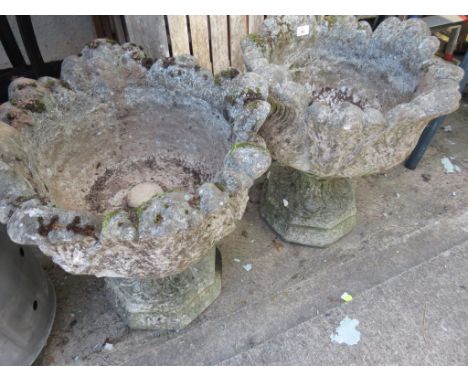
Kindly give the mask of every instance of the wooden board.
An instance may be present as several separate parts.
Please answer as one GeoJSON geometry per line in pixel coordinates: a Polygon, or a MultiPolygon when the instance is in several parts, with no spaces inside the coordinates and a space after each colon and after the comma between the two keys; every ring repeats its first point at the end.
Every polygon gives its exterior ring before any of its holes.
{"type": "Polygon", "coordinates": [[[247,16],[240,16],[232,15],[229,16],[230,34],[231,61],[231,66],[236,68],[240,70],[240,71],[244,71],[244,66],[240,44],[241,40],[248,34],[247,16]]]}
{"type": "Polygon", "coordinates": [[[210,56],[209,34],[208,23],[208,16],[189,16],[189,20],[193,54],[198,60],[200,66],[209,70],[212,71],[212,66],[210,56]]]}
{"type": "Polygon", "coordinates": [[[227,16],[209,16],[211,34],[212,46],[213,68],[213,72],[216,74],[230,66],[229,56],[228,41],[228,37],[227,16]]]}
{"type": "Polygon", "coordinates": [[[148,16],[125,16],[125,21],[127,28],[129,41],[137,44],[143,46],[143,47],[149,56],[155,59],[169,56],[169,51],[164,16],[160,15],[154,16],[148,16]]]}
{"type": "Polygon", "coordinates": [[[169,29],[169,32],[172,50],[172,55],[175,56],[182,54],[190,54],[189,42],[188,31],[187,27],[186,16],[167,16],[169,29]]]}
{"type": "Polygon", "coordinates": [[[262,15],[249,15],[248,18],[248,33],[250,34],[255,33],[259,33],[260,31],[261,26],[264,20],[264,16],[262,15]]]}
{"type": "Polygon", "coordinates": [[[120,44],[122,44],[126,42],[126,38],[124,30],[122,23],[122,17],[120,16],[109,16],[112,25],[115,31],[115,33],[116,41],[120,44]]]}

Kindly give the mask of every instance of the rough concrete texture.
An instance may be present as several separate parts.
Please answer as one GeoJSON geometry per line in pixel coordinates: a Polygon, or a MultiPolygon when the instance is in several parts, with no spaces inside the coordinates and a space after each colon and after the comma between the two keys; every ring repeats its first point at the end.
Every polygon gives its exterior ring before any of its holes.
{"type": "Polygon", "coordinates": [[[355,177],[384,171],[403,161],[415,146],[422,131],[428,122],[436,117],[452,112],[458,108],[460,97],[457,84],[463,76],[463,70],[434,56],[439,44],[437,38],[430,36],[430,30],[422,20],[412,19],[401,21],[397,18],[388,18],[373,32],[367,22],[358,22],[354,16],[272,16],[265,19],[260,35],[251,35],[242,41],[243,57],[248,70],[259,73],[269,84],[269,101],[272,106],[272,112],[260,131],[273,157],[284,165],[322,177],[355,177]]]}
{"type": "Polygon", "coordinates": [[[216,258],[215,248],[205,255],[200,262],[178,274],[161,279],[130,279],[106,278],[105,281],[109,296],[120,315],[131,329],[149,329],[162,331],[182,329],[190,323],[210,305],[218,296],[221,290],[221,257],[216,258]]]}
{"type": "Polygon", "coordinates": [[[118,364],[168,365],[173,364],[327,364],[340,365],[361,364],[464,365],[468,363],[467,269],[468,235],[468,154],[468,103],[464,102],[460,110],[449,117],[446,123],[452,127],[452,132],[439,131],[417,169],[411,172],[400,165],[386,174],[368,176],[358,180],[356,196],[358,224],[352,232],[326,250],[283,243],[261,219],[258,212],[259,188],[251,197],[246,213],[235,231],[221,242],[219,248],[223,257],[223,288],[217,300],[184,330],[164,335],[148,331],[128,331],[106,298],[103,280],[88,276],[69,275],[51,264],[47,269],[56,286],[58,302],[57,316],[49,343],[36,363],[41,365],[118,364]],[[330,337],[346,316],[359,321],[360,341],[354,346],[332,343],[330,337]],[[461,168],[461,173],[446,174],[440,160],[445,156],[454,157],[453,162],[461,168]],[[339,298],[345,291],[353,295],[353,301],[345,303],[339,298]],[[115,345],[111,351],[102,348],[105,342],[115,345]],[[248,272],[242,267],[251,263],[252,269],[248,272]]]}
{"type": "Polygon", "coordinates": [[[274,162],[268,171],[264,189],[264,194],[260,202],[260,213],[269,225],[285,240],[289,242],[319,247],[326,247],[350,232],[356,224],[356,211],[354,189],[354,180],[342,178],[321,179],[314,176],[274,162]]]}
{"type": "Polygon", "coordinates": [[[86,46],[78,56],[70,56],[63,61],[60,80],[44,77],[37,81],[24,78],[14,79],[9,88],[9,101],[0,106],[0,150],[0,217],[13,241],[26,245],[36,245],[69,273],[124,278],[162,278],[176,274],[197,263],[223,237],[233,231],[246,206],[249,188],[269,167],[271,160],[263,139],[255,134],[269,113],[270,105],[266,102],[268,86],[256,73],[241,74],[235,69],[224,70],[216,78],[198,66],[196,59],[187,55],[152,62],[139,47],[130,43],[121,46],[111,41],[99,39],[86,46]],[[152,190],[163,190],[148,199],[148,184],[152,184],[152,190]],[[135,200],[143,203],[135,207],[135,200]]]}

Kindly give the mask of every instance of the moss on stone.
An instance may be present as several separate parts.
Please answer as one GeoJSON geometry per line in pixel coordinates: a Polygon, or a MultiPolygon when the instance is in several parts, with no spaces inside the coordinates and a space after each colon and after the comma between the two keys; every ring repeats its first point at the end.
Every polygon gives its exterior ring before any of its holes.
{"type": "Polygon", "coordinates": [[[248,148],[248,147],[260,149],[264,151],[266,150],[262,147],[253,143],[244,141],[245,142],[240,142],[233,144],[230,150],[232,154],[232,152],[234,152],[239,149],[244,148],[248,148]]]}
{"type": "Polygon", "coordinates": [[[327,16],[324,17],[324,18],[328,23],[329,27],[333,27],[337,22],[338,20],[337,16],[329,15],[327,16]]]}
{"type": "Polygon", "coordinates": [[[44,103],[39,99],[31,99],[29,100],[11,100],[10,102],[11,104],[20,108],[26,110],[30,111],[34,113],[41,113],[46,111],[46,107],[44,103]]]}
{"type": "Polygon", "coordinates": [[[224,184],[220,182],[215,182],[214,184],[220,191],[224,192],[225,188],[224,184]]]}
{"type": "Polygon", "coordinates": [[[225,70],[223,70],[218,74],[222,77],[232,79],[238,76],[240,72],[235,68],[229,68],[225,70]]]}
{"type": "Polygon", "coordinates": [[[121,212],[123,211],[120,209],[109,212],[110,213],[105,214],[105,215],[103,219],[103,224],[102,222],[103,229],[107,228],[108,225],[111,219],[121,212]]]}
{"type": "Polygon", "coordinates": [[[213,81],[215,85],[220,86],[221,86],[221,77],[218,73],[216,76],[215,74],[213,81]]]}
{"type": "Polygon", "coordinates": [[[162,222],[163,218],[161,214],[159,213],[158,212],[155,216],[154,221],[155,224],[160,224],[162,222]]]}
{"type": "Polygon", "coordinates": [[[244,89],[243,92],[244,99],[244,103],[246,103],[258,100],[262,100],[263,98],[259,87],[254,88],[256,89],[248,88],[244,89]]]}
{"type": "Polygon", "coordinates": [[[29,87],[37,88],[37,86],[36,82],[31,81],[31,82],[24,83],[20,83],[16,86],[18,90],[21,90],[26,88],[29,87]]]}
{"type": "Polygon", "coordinates": [[[247,38],[258,46],[262,47],[263,49],[265,46],[265,40],[261,35],[257,34],[251,34],[247,35],[247,38]]]}

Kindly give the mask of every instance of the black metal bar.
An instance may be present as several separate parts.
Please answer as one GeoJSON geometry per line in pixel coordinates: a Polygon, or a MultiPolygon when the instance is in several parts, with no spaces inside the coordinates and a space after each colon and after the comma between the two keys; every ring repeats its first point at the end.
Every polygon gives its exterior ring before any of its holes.
{"type": "Polygon", "coordinates": [[[7,55],[10,62],[13,67],[22,67],[27,65],[17,43],[8,21],[7,16],[0,15],[0,36],[1,42],[7,55]]]}
{"type": "Polygon", "coordinates": [[[464,78],[461,80],[460,85],[460,90],[463,94],[464,89],[468,82],[468,50],[464,55],[464,57],[460,65],[461,68],[465,71],[464,78]]]}
{"type": "Polygon", "coordinates": [[[16,16],[18,26],[25,48],[27,54],[36,77],[39,77],[44,74],[44,62],[39,48],[30,16],[16,16]]]}
{"type": "Polygon", "coordinates": [[[431,121],[425,128],[419,139],[419,140],[415,148],[411,154],[405,162],[405,166],[409,169],[414,170],[417,166],[425,152],[435,134],[441,125],[445,121],[446,116],[441,116],[431,121]]]}

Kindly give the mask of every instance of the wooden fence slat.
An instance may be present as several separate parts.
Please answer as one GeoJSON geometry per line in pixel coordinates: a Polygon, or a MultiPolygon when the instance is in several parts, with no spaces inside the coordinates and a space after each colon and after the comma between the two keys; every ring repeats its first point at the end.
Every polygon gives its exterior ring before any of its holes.
{"type": "Polygon", "coordinates": [[[113,15],[115,16],[109,16],[110,18],[111,24],[113,25],[115,32],[116,39],[119,44],[123,44],[126,41],[125,34],[122,23],[121,18],[121,16],[117,16],[113,15]]]}
{"type": "Polygon", "coordinates": [[[261,26],[264,20],[264,16],[262,15],[249,15],[248,18],[249,19],[248,26],[248,33],[250,34],[255,33],[259,33],[260,31],[261,26]]]}
{"type": "Polygon", "coordinates": [[[208,16],[200,16],[191,15],[189,18],[191,36],[192,44],[193,55],[197,58],[201,67],[208,69],[212,72],[212,66],[210,56],[209,38],[208,21],[208,16]]]}
{"type": "Polygon", "coordinates": [[[127,28],[129,41],[141,45],[150,56],[155,59],[169,56],[169,51],[164,16],[160,15],[152,16],[148,16],[125,16],[125,20],[127,28]]]}
{"type": "Polygon", "coordinates": [[[190,54],[188,31],[186,20],[186,16],[167,16],[168,20],[169,31],[171,42],[172,51],[172,55],[175,56],[182,54],[190,54]]]}
{"type": "Polygon", "coordinates": [[[244,70],[244,66],[240,44],[241,40],[246,36],[248,32],[247,27],[247,17],[244,15],[229,15],[230,25],[230,36],[231,58],[231,66],[236,68],[242,71],[244,70]]]}
{"type": "Polygon", "coordinates": [[[216,74],[228,67],[230,64],[229,60],[228,39],[227,16],[210,16],[210,23],[212,46],[213,68],[213,72],[216,74]]]}

